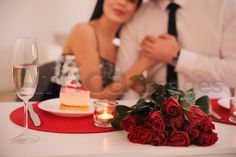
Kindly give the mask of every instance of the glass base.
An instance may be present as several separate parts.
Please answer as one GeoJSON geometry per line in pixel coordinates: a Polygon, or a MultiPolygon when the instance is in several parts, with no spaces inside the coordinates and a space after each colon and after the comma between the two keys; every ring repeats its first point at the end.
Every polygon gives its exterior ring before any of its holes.
{"type": "Polygon", "coordinates": [[[95,126],[100,127],[112,127],[111,124],[103,124],[95,123],[94,122],[95,126]]]}
{"type": "Polygon", "coordinates": [[[33,143],[39,141],[40,138],[36,135],[35,135],[28,133],[23,133],[19,135],[13,139],[12,140],[14,143],[21,144],[33,143]]]}
{"type": "Polygon", "coordinates": [[[236,118],[231,116],[229,117],[229,121],[236,124],[236,118]]]}

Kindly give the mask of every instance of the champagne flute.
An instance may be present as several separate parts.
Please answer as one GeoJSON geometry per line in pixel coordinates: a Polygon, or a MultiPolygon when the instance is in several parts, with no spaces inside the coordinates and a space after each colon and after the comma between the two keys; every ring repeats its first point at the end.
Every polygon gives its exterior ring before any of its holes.
{"type": "Polygon", "coordinates": [[[35,142],[39,140],[39,137],[29,132],[28,125],[28,108],[27,106],[29,101],[33,96],[35,92],[37,86],[39,74],[38,69],[38,55],[36,41],[34,38],[30,37],[20,37],[16,38],[15,44],[13,52],[13,75],[14,83],[16,88],[16,92],[18,96],[24,103],[24,124],[25,128],[23,133],[13,139],[13,142],[18,143],[31,143],[35,142]]]}

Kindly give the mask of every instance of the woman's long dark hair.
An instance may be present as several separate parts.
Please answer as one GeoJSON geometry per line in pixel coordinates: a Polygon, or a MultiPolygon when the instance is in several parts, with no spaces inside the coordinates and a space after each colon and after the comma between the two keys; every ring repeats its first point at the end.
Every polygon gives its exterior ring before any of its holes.
{"type": "Polygon", "coordinates": [[[97,2],[95,6],[95,8],[92,15],[90,19],[90,22],[92,20],[99,19],[103,14],[103,8],[104,0],[97,0],[97,2]]]}
{"type": "MultiPolygon", "coordinates": [[[[103,8],[104,0],[97,0],[97,3],[96,3],[94,11],[90,19],[90,21],[93,20],[99,19],[103,14],[103,8]]],[[[143,1],[144,0],[138,0],[137,8],[139,8],[141,5],[143,1]]],[[[116,34],[116,37],[119,38],[120,36],[120,28],[116,34]]]]}
{"type": "MultiPolygon", "coordinates": [[[[99,19],[103,14],[103,8],[104,0],[97,0],[97,3],[96,3],[94,11],[90,19],[90,21],[93,20],[99,19]]],[[[144,0],[138,0],[137,8],[139,8],[143,1],[144,0]]],[[[120,28],[116,34],[116,37],[119,38],[120,36],[120,28]]]]}
{"type": "MultiPolygon", "coordinates": [[[[97,0],[97,3],[96,3],[94,11],[90,19],[90,22],[92,20],[99,19],[103,14],[103,8],[104,0],[97,0]]],[[[143,0],[138,0],[137,8],[141,6],[139,5],[141,5],[143,0]]]]}

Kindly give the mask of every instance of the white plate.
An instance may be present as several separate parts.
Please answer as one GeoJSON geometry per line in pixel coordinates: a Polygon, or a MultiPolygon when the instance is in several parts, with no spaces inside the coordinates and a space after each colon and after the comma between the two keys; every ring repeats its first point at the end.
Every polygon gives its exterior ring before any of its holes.
{"type": "MultiPolygon", "coordinates": [[[[60,105],[59,99],[57,98],[55,99],[51,99],[44,101],[40,102],[38,106],[40,109],[53,114],[58,116],[65,117],[84,117],[92,115],[94,111],[94,106],[93,108],[94,101],[98,100],[96,99],[90,99],[90,106],[89,111],[79,111],[65,110],[61,110],[59,109],[60,105]]],[[[117,102],[122,105],[131,106],[135,104],[137,102],[134,100],[121,100],[117,102]]]]}
{"type": "Polygon", "coordinates": [[[51,99],[44,101],[40,102],[38,106],[40,109],[53,114],[58,116],[67,117],[84,117],[92,115],[94,111],[93,107],[93,103],[95,100],[96,99],[91,99],[90,102],[90,106],[89,111],[79,111],[65,110],[61,110],[59,109],[60,105],[59,99],[57,98],[55,99],[51,99]]]}
{"type": "Polygon", "coordinates": [[[230,101],[231,97],[227,97],[229,98],[223,98],[218,100],[218,104],[223,107],[227,109],[229,109],[230,105],[230,101]]]}

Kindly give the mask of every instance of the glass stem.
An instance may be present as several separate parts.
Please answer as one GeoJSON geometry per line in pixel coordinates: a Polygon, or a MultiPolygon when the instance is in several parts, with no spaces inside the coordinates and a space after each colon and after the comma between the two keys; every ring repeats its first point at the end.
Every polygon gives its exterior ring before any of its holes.
{"type": "Polygon", "coordinates": [[[28,100],[23,100],[24,104],[24,122],[25,130],[24,130],[26,135],[30,134],[29,133],[28,128],[28,100]]]}

